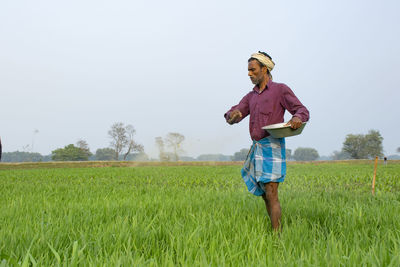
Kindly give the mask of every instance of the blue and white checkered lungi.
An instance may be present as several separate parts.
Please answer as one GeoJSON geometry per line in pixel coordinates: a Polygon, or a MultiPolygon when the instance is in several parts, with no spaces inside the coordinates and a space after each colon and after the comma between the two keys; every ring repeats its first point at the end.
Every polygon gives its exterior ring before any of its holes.
{"type": "Polygon", "coordinates": [[[257,196],[260,196],[264,194],[264,184],[271,182],[283,182],[286,175],[286,161],[285,138],[275,138],[268,136],[258,141],[254,141],[241,171],[242,176],[249,192],[257,196]]]}

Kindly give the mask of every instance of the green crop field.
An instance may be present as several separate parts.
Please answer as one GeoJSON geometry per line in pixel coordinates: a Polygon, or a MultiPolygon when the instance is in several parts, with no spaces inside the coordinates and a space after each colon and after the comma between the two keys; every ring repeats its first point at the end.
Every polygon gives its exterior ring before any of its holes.
{"type": "Polygon", "coordinates": [[[221,266],[400,266],[400,162],[378,165],[375,196],[371,196],[371,185],[373,174],[373,161],[359,162],[319,163],[289,164],[286,181],[279,187],[283,229],[279,235],[271,231],[270,223],[262,199],[248,193],[241,178],[239,165],[129,166],[92,167],[81,165],[21,165],[0,164],[0,266],[221,266]]]}

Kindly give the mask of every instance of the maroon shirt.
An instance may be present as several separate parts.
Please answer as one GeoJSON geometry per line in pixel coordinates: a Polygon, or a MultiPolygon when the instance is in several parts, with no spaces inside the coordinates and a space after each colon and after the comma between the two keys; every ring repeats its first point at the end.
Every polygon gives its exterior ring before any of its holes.
{"type": "Polygon", "coordinates": [[[267,125],[284,122],[284,113],[287,109],[292,115],[301,119],[301,121],[305,122],[309,120],[309,112],[305,106],[304,107],[288,86],[282,83],[275,83],[270,78],[266,87],[260,94],[258,86],[255,86],[252,91],[245,95],[238,105],[233,106],[224,116],[228,121],[230,112],[238,108],[242,114],[240,121],[250,114],[249,128],[251,137],[254,140],[259,140],[270,135],[267,131],[262,129],[262,127],[267,125]]]}

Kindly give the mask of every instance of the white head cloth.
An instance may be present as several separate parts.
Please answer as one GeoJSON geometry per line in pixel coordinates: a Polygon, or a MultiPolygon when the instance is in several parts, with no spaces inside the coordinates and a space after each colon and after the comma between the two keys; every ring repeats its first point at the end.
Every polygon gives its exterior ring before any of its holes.
{"type": "Polygon", "coordinates": [[[251,58],[255,58],[256,59],[264,65],[266,66],[270,73],[272,71],[275,65],[275,63],[268,57],[261,53],[255,53],[251,55],[251,58]]]}

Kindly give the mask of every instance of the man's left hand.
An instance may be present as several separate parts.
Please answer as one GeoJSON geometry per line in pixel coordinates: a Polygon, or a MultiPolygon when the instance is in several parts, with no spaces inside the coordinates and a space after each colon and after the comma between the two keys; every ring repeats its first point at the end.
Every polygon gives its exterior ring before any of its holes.
{"type": "Polygon", "coordinates": [[[297,117],[293,117],[287,124],[288,126],[289,124],[292,129],[297,129],[301,127],[302,123],[301,119],[297,117]]]}

